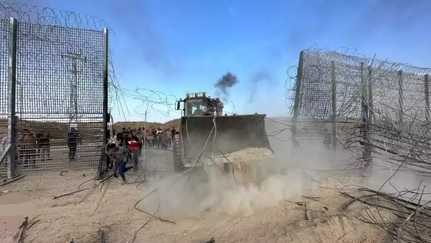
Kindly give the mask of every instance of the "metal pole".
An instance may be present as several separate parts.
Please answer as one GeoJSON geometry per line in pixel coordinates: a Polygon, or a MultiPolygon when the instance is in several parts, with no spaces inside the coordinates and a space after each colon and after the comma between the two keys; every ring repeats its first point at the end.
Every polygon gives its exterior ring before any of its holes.
{"type": "Polygon", "coordinates": [[[102,158],[99,164],[98,169],[98,174],[99,178],[103,175],[104,171],[104,167],[107,163],[108,158],[105,154],[104,152],[108,139],[108,118],[109,120],[108,111],[108,79],[109,75],[108,71],[109,61],[108,62],[109,54],[109,47],[108,45],[109,41],[108,36],[109,38],[109,33],[107,28],[104,28],[103,33],[104,31],[104,56],[103,79],[103,153],[102,158]]]}
{"type": "Polygon", "coordinates": [[[403,73],[401,69],[398,73],[399,79],[398,78],[399,92],[399,124],[400,128],[402,128],[403,120],[403,112],[404,114],[403,108],[404,104],[403,95],[403,73]]]}
{"type": "Polygon", "coordinates": [[[332,101],[332,118],[331,116],[332,124],[332,137],[331,142],[332,140],[332,145],[333,149],[336,149],[336,83],[335,66],[335,62],[333,61],[331,61],[331,81],[332,101]]]}
{"type": "Polygon", "coordinates": [[[369,119],[368,114],[367,95],[367,87],[366,80],[364,76],[364,63],[361,63],[360,69],[361,81],[361,119],[364,124],[367,124],[369,119]]]}
{"type": "Polygon", "coordinates": [[[299,56],[299,60],[297,72],[296,83],[295,96],[293,108],[293,124],[291,128],[292,136],[292,141],[295,146],[299,144],[296,137],[297,129],[297,121],[299,114],[300,105],[301,99],[301,90],[303,75],[303,73],[304,51],[301,51],[299,56]]]}
{"type": "Polygon", "coordinates": [[[368,114],[369,112],[368,119],[370,124],[372,124],[374,117],[374,113],[373,96],[373,89],[372,72],[372,67],[370,66],[368,66],[368,114]]]}
{"type": "Polygon", "coordinates": [[[367,102],[367,87],[366,80],[364,76],[364,63],[361,63],[360,67],[361,83],[361,119],[362,121],[361,132],[363,140],[363,144],[364,148],[362,156],[364,164],[364,168],[368,167],[370,164],[372,159],[371,156],[371,150],[369,134],[369,128],[370,130],[369,121],[369,110],[367,102]]]}
{"type": "Polygon", "coordinates": [[[82,62],[86,63],[87,59],[86,57],[82,57],[81,53],[75,53],[69,52],[61,57],[64,58],[68,59],[72,61],[72,68],[70,71],[73,75],[73,80],[71,80],[70,85],[70,95],[69,100],[70,104],[69,111],[69,128],[72,123],[78,124],[78,82],[79,76],[78,76],[80,72],[78,69],[78,61],[82,61],[82,62]]]}
{"type": "Polygon", "coordinates": [[[108,57],[109,52],[108,39],[108,29],[104,27],[104,59],[103,80],[103,112],[104,132],[104,142],[106,143],[108,139],[108,133],[107,135],[108,127],[107,125],[108,121],[108,74],[109,76],[108,69],[109,64],[108,57]]]}
{"type": "Polygon", "coordinates": [[[10,147],[9,154],[8,172],[7,175],[9,179],[13,178],[17,175],[16,170],[16,109],[16,76],[17,42],[17,32],[18,24],[16,19],[11,18],[9,27],[10,31],[9,30],[8,63],[8,78],[9,100],[8,133],[10,147]]]}
{"type": "Polygon", "coordinates": [[[430,104],[429,87],[429,75],[427,74],[426,73],[424,83],[425,101],[425,113],[426,121],[429,121],[430,119],[430,104]]]}
{"type": "Polygon", "coordinates": [[[294,103],[293,110],[293,117],[294,121],[296,121],[299,115],[300,102],[301,88],[303,76],[303,67],[304,51],[301,51],[300,54],[299,58],[299,62],[297,71],[296,86],[294,103]]]}

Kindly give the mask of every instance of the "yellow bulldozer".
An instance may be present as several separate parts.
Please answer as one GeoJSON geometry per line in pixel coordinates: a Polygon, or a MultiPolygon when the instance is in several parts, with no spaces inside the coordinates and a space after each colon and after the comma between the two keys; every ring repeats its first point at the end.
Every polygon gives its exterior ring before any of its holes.
{"type": "Polygon", "coordinates": [[[203,161],[212,162],[216,163],[213,158],[225,158],[220,160],[225,170],[229,170],[231,166],[227,155],[242,150],[249,148],[263,148],[267,150],[271,150],[265,128],[265,114],[236,115],[227,115],[223,114],[223,102],[218,98],[213,98],[208,96],[203,91],[198,93],[188,93],[184,99],[177,101],[176,109],[182,111],[179,130],[174,137],[173,147],[174,159],[174,167],[176,171],[182,171],[188,168],[202,165],[203,161]]]}

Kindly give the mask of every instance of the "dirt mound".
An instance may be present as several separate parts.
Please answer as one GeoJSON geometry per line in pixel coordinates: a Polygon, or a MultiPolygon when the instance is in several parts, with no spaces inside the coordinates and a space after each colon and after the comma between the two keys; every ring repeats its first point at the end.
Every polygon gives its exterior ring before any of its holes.
{"type": "Polygon", "coordinates": [[[165,123],[151,122],[138,121],[128,122],[117,122],[112,126],[115,130],[119,131],[123,128],[138,129],[143,127],[147,129],[148,128],[152,129],[153,128],[158,128],[167,129],[174,128],[178,129],[179,125],[179,119],[174,119],[176,120],[172,120],[165,123]]]}

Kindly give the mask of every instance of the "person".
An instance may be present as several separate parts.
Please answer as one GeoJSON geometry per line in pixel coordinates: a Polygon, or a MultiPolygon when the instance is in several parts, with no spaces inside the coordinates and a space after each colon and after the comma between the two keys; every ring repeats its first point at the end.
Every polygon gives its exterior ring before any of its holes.
{"type": "Polygon", "coordinates": [[[127,183],[126,177],[125,173],[132,167],[127,167],[127,160],[128,154],[126,144],[123,143],[119,141],[118,140],[119,144],[110,145],[108,144],[105,150],[105,152],[110,159],[114,162],[114,177],[118,177],[119,174],[124,184],[127,183]]]}
{"type": "Polygon", "coordinates": [[[122,143],[120,143],[119,152],[121,160],[117,168],[118,169],[118,173],[122,178],[124,183],[127,183],[126,179],[125,174],[129,169],[134,168],[131,166],[127,166],[129,159],[130,156],[129,153],[127,145],[127,138],[124,138],[122,143]]]}
{"type": "Polygon", "coordinates": [[[162,148],[162,142],[163,130],[159,127],[158,129],[157,127],[156,134],[156,139],[157,147],[158,149],[162,148]]]}
{"type": "Polygon", "coordinates": [[[108,141],[111,143],[115,143],[116,140],[117,142],[117,135],[115,130],[113,128],[111,136],[108,137],[108,141]]]}
{"type": "Polygon", "coordinates": [[[154,128],[152,129],[153,141],[153,146],[154,148],[158,148],[159,146],[159,142],[158,144],[159,140],[158,133],[158,129],[154,128]]]}
{"type": "Polygon", "coordinates": [[[171,139],[173,140],[176,133],[176,131],[175,127],[172,127],[171,130],[171,139]]]}
{"type": "Polygon", "coordinates": [[[45,161],[49,159],[50,157],[50,136],[49,132],[45,132],[40,132],[36,134],[36,143],[38,154],[42,161],[45,161]]]}
{"type": "Polygon", "coordinates": [[[154,137],[155,132],[154,134],[154,128],[152,129],[147,129],[146,140],[147,140],[147,144],[148,148],[154,147],[155,135],[154,137]]]}
{"type": "Polygon", "coordinates": [[[112,152],[115,151],[116,143],[112,141],[111,141],[109,142],[108,142],[105,149],[105,153],[107,154],[106,167],[108,170],[113,169],[113,166],[115,162],[111,155],[112,152]]]}
{"type": "Polygon", "coordinates": [[[36,137],[33,132],[28,129],[23,129],[23,131],[19,134],[18,139],[18,144],[17,148],[18,156],[18,160],[23,162],[24,167],[28,167],[31,165],[36,168],[36,162],[35,158],[36,154],[36,137]]]}
{"type": "Polygon", "coordinates": [[[137,134],[136,132],[136,137],[138,140],[139,146],[139,150],[138,152],[140,157],[143,145],[144,135],[144,131],[140,128],[139,128],[137,134]]]}
{"type": "Polygon", "coordinates": [[[118,133],[117,136],[119,142],[124,142],[125,138],[126,140],[127,134],[126,128],[123,127],[121,132],[118,133]]]}
{"type": "Polygon", "coordinates": [[[166,150],[170,147],[170,143],[171,139],[170,133],[168,129],[164,129],[160,135],[161,148],[165,150],[166,150]]]}
{"type": "Polygon", "coordinates": [[[79,136],[79,133],[77,129],[73,127],[69,130],[67,143],[69,148],[69,160],[75,160],[77,148],[77,144],[79,136]]]}
{"type": "Polygon", "coordinates": [[[175,140],[175,136],[177,133],[177,131],[175,127],[172,127],[170,131],[170,146],[173,148],[175,140]]]}
{"type": "Polygon", "coordinates": [[[140,148],[139,139],[132,133],[129,137],[129,138],[127,142],[127,146],[131,161],[132,161],[134,170],[136,171],[138,170],[139,152],[140,148]]]}

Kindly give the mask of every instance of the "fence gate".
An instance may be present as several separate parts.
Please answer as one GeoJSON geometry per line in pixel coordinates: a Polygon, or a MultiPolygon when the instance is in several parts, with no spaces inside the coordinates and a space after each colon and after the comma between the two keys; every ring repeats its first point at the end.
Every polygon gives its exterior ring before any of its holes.
{"type": "MultiPolygon", "coordinates": [[[[15,161],[17,174],[28,171],[69,168],[81,168],[96,167],[105,161],[103,150],[106,142],[107,132],[106,126],[107,120],[107,30],[99,31],[58,26],[18,22],[12,20],[1,20],[0,31],[0,63],[1,67],[0,80],[0,133],[16,150],[13,156],[9,156],[9,163],[15,161]],[[11,73],[8,69],[15,57],[16,63],[16,81],[12,80],[11,73]],[[14,140],[7,136],[7,123],[14,136],[16,143],[14,147],[14,140]],[[14,55],[11,43],[16,43],[16,55],[14,55]],[[15,96],[14,105],[8,99],[15,96]],[[12,31],[16,28],[15,37],[12,31]]],[[[3,173],[6,166],[2,165],[3,173]]]]}

